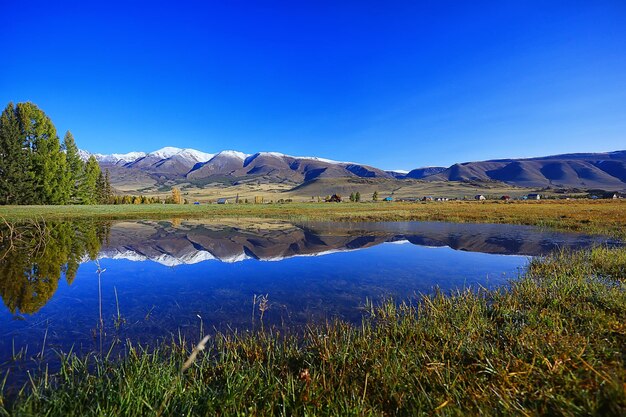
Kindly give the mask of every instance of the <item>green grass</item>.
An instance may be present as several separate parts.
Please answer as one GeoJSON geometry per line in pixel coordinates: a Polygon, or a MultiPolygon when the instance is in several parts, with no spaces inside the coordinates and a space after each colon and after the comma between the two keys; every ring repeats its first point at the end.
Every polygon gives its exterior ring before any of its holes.
{"type": "Polygon", "coordinates": [[[252,334],[215,334],[187,372],[181,373],[182,365],[188,357],[192,346],[182,341],[148,349],[128,344],[126,358],[113,361],[101,360],[94,356],[81,359],[73,355],[63,356],[63,367],[57,375],[38,375],[1,414],[62,416],[211,415],[456,415],[623,415],[626,410],[626,249],[598,248],[588,252],[562,253],[531,262],[526,274],[505,290],[464,291],[449,295],[437,294],[419,299],[416,303],[368,305],[360,327],[337,321],[324,325],[311,325],[303,334],[286,335],[270,330],[252,334]]]}
{"type": "Polygon", "coordinates": [[[521,224],[592,233],[599,233],[626,238],[626,200],[598,200],[554,200],[534,202],[500,202],[496,201],[474,202],[386,203],[300,203],[256,205],[252,204],[202,205],[124,205],[92,206],[0,206],[0,217],[11,221],[32,218],[55,219],[66,219],[97,218],[101,219],[192,218],[204,217],[209,218],[229,217],[272,218],[296,221],[317,220],[342,221],[436,221],[521,224]]]}

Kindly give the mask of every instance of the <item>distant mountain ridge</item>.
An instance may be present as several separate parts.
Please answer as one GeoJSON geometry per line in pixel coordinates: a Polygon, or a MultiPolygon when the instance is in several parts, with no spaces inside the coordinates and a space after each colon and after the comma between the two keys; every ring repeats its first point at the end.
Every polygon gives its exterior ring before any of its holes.
{"type": "Polygon", "coordinates": [[[525,187],[576,188],[589,189],[597,188],[602,189],[621,190],[626,189],[626,151],[616,151],[604,153],[583,153],[556,155],[541,157],[518,159],[503,159],[455,164],[440,172],[424,178],[430,181],[442,180],[447,181],[499,181],[525,187]]]}
{"type": "MultiPolygon", "coordinates": [[[[317,157],[297,157],[275,152],[261,152],[250,154],[228,150],[215,153],[207,153],[191,149],[167,147],[149,153],[133,152],[126,154],[93,154],[102,167],[113,167],[142,172],[155,177],[170,180],[188,179],[193,180],[202,180],[227,177],[240,179],[256,177],[274,181],[288,181],[297,184],[319,178],[353,177],[377,177],[392,178],[391,174],[383,170],[363,164],[336,161],[317,157]]],[[[81,150],[81,155],[85,160],[92,154],[81,150]]]]}
{"type": "MultiPolygon", "coordinates": [[[[365,164],[337,161],[316,157],[298,157],[275,152],[259,152],[250,154],[229,150],[213,153],[209,153],[187,148],[166,147],[152,152],[132,152],[124,154],[93,154],[101,166],[111,169],[114,186],[117,178],[149,177],[159,181],[185,181],[207,183],[214,181],[243,181],[250,180],[291,183],[295,186],[319,179],[352,177],[361,178],[414,179],[426,181],[498,181],[513,185],[525,187],[573,188],[589,189],[626,190],[626,150],[602,153],[578,153],[529,158],[517,158],[458,163],[448,167],[424,167],[408,171],[387,171],[365,164]]],[[[92,153],[80,151],[81,157],[87,159],[92,153]]]]}

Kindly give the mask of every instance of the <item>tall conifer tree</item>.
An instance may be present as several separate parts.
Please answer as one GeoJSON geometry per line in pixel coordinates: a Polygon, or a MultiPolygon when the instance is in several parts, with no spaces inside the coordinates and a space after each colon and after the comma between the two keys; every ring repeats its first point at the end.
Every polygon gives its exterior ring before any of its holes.
{"type": "Polygon", "coordinates": [[[106,169],[105,172],[105,193],[106,199],[105,204],[110,204],[113,196],[112,188],[110,180],[110,173],[108,169],[106,169]]]}
{"type": "Polygon", "coordinates": [[[85,168],[85,164],[80,157],[74,138],[71,132],[68,130],[65,135],[63,144],[66,152],[66,162],[67,178],[69,185],[70,196],[69,201],[72,203],[79,203],[79,192],[80,184],[83,180],[85,168]]]}
{"type": "Polygon", "coordinates": [[[100,169],[97,161],[92,154],[88,160],[85,166],[85,172],[84,179],[81,184],[80,190],[80,196],[82,204],[97,204],[97,191],[96,187],[98,178],[100,173],[100,169]]]}
{"type": "Polygon", "coordinates": [[[96,203],[99,204],[105,204],[106,198],[105,182],[105,178],[103,172],[100,170],[97,177],[95,190],[96,198],[96,203]]]}
{"type": "Polygon", "coordinates": [[[30,151],[24,148],[24,143],[21,134],[16,109],[12,103],[9,103],[0,116],[0,204],[27,204],[32,203],[34,198],[33,187],[33,181],[30,163],[30,151]]]}
{"type": "Polygon", "coordinates": [[[35,202],[42,204],[63,204],[69,201],[69,183],[67,179],[66,161],[65,156],[60,147],[60,143],[54,125],[44,112],[31,102],[17,103],[17,115],[21,136],[24,141],[24,146],[31,149],[32,170],[34,179],[35,202]]]}

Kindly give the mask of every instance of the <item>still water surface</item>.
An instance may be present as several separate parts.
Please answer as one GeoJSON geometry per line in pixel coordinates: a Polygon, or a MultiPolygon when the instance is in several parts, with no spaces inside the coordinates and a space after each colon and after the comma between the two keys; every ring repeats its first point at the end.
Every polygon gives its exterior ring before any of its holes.
{"type": "Polygon", "coordinates": [[[27,360],[43,350],[47,357],[53,350],[96,351],[117,338],[149,343],[181,334],[196,340],[201,332],[232,329],[246,330],[259,325],[260,313],[253,303],[256,296],[267,295],[269,307],[263,318],[263,324],[291,328],[336,317],[357,322],[361,316],[360,309],[367,299],[378,301],[390,297],[399,300],[409,299],[421,293],[430,293],[437,287],[446,292],[477,285],[493,288],[517,277],[531,257],[544,255],[558,248],[577,248],[616,243],[598,236],[553,232],[525,226],[423,222],[363,223],[289,223],[281,221],[231,219],[219,221],[203,220],[94,222],[65,222],[47,223],[45,233],[32,225],[25,225],[22,232],[4,230],[0,250],[0,372],[11,366],[10,358],[15,351],[28,346],[27,360]]]}

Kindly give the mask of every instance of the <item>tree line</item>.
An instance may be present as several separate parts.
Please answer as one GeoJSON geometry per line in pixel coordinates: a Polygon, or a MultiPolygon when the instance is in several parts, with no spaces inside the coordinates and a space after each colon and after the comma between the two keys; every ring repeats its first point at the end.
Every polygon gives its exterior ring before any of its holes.
{"type": "Polygon", "coordinates": [[[32,102],[15,104],[9,103],[0,116],[0,204],[107,204],[112,202],[113,192],[108,171],[102,172],[96,159],[91,155],[86,162],[81,158],[78,148],[70,131],[66,131],[62,144],[57,134],[56,129],[50,118],[32,102]]]}

